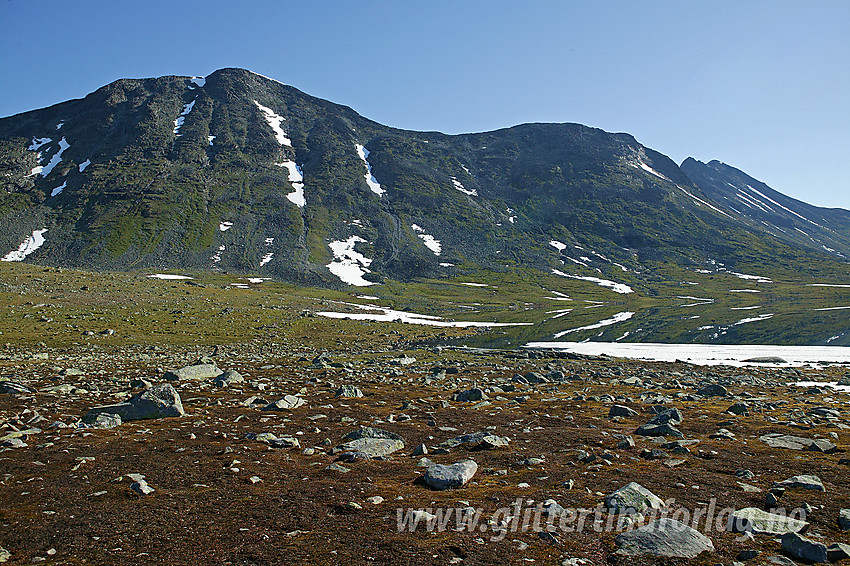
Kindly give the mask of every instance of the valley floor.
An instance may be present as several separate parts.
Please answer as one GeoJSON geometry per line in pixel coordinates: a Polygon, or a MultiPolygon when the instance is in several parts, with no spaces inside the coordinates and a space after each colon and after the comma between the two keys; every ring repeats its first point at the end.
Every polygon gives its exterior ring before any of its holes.
{"type": "Polygon", "coordinates": [[[743,536],[725,531],[728,510],[750,508],[806,509],[807,538],[827,544],[850,543],[850,533],[839,526],[840,509],[850,507],[850,394],[822,386],[795,387],[795,382],[838,382],[850,374],[847,364],[790,368],[708,366],[519,350],[481,350],[432,346],[436,341],[479,336],[482,329],[327,319],[315,315],[316,302],[343,300],[343,293],[272,288],[261,296],[227,295],[207,282],[198,287],[184,281],[142,281],[125,274],[61,274],[66,288],[57,288],[58,272],[18,265],[1,280],[15,318],[1,323],[0,377],[0,545],[15,564],[529,564],[684,563],[686,559],[623,556],[603,505],[606,495],[635,481],[668,503],[670,516],[685,522],[710,509],[711,523],[698,525],[715,547],[690,562],[731,564],[745,550],[760,551],[748,564],[766,564],[784,551],[774,535],[743,536]],[[94,406],[120,403],[149,385],[163,384],[167,372],[201,361],[243,376],[220,388],[210,377],[169,381],[183,402],[184,416],[128,421],[109,429],[80,422],[94,406]],[[369,426],[399,435],[405,446],[378,459],[341,459],[342,436],[369,426]],[[428,468],[423,457],[441,465],[474,459],[478,471],[461,487],[439,491],[422,484],[428,468]],[[481,513],[473,530],[450,518],[445,529],[400,529],[399,520],[420,509],[439,514],[470,507],[481,513]],[[541,535],[533,526],[549,499],[585,518],[582,526],[541,535]],[[682,439],[636,435],[660,408],[680,410],[682,439]],[[764,499],[774,484],[799,475],[817,475],[825,491],[788,487],[770,507],[764,499]],[[809,450],[783,448],[764,437],[773,434],[816,440],[809,450]],[[288,395],[300,400],[291,409],[263,410],[288,395]],[[130,487],[139,479],[154,489],[144,496],[130,487]],[[468,433],[482,433],[469,442],[446,442],[468,433]],[[49,338],[33,330],[51,328],[49,338]]]}

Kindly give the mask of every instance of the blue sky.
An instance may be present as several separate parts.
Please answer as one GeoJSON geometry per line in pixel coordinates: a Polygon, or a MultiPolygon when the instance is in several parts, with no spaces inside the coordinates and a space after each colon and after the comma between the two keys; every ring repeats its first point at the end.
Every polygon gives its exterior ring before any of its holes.
{"type": "Polygon", "coordinates": [[[192,1],[0,0],[0,117],[80,97],[116,79],[168,75],[205,75],[221,67],[242,67],[280,80],[315,96],[347,105],[367,117],[393,127],[454,133],[490,130],[526,122],[577,122],[611,131],[632,133],[640,142],[681,162],[688,155],[704,161],[717,159],[739,168],[784,193],[821,206],[850,206],[850,1],[693,1],[613,0],[439,1],[192,1]]]}

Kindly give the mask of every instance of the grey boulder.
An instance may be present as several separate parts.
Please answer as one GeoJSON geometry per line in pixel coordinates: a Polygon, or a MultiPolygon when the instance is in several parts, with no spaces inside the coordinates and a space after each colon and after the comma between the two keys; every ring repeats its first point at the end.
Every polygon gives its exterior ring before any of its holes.
{"type": "Polygon", "coordinates": [[[171,384],[159,384],[134,395],[125,402],[113,405],[93,407],[82,420],[87,424],[92,424],[97,422],[99,416],[103,414],[117,415],[124,421],[165,418],[185,415],[180,396],[171,384]]]}
{"type": "Polygon", "coordinates": [[[727,523],[727,530],[733,532],[747,532],[757,535],[783,535],[789,533],[804,533],[809,526],[808,522],[783,515],[771,513],[757,508],[750,507],[735,511],[730,517],[727,523]]]}
{"type": "Polygon", "coordinates": [[[292,410],[304,405],[305,401],[299,397],[291,395],[286,395],[281,398],[264,406],[261,410],[268,411],[292,410]]]}
{"type": "Polygon", "coordinates": [[[827,548],[824,544],[810,540],[796,533],[786,533],[781,538],[782,548],[785,553],[793,558],[818,563],[827,562],[827,548]]]}
{"type": "Polygon", "coordinates": [[[609,511],[614,513],[643,514],[649,510],[655,510],[664,508],[664,501],[649,490],[635,482],[631,482],[608,495],[605,499],[605,504],[609,511]]]}
{"type": "Polygon", "coordinates": [[[837,446],[831,442],[821,439],[812,439],[801,437],[771,433],[760,437],[760,440],[764,442],[769,446],[773,448],[789,449],[794,450],[807,450],[826,453],[832,453],[837,451],[837,446]]]}
{"type": "Polygon", "coordinates": [[[773,483],[773,487],[776,488],[792,489],[796,488],[817,491],[826,491],[822,482],[818,476],[812,475],[798,475],[782,481],[773,483]]]}
{"type": "Polygon", "coordinates": [[[645,555],[678,558],[692,559],[704,552],[714,552],[714,546],[709,538],[695,530],[677,521],[667,518],[662,518],[639,528],[618,535],[616,541],[619,546],[618,554],[637,556],[645,555]]]}
{"type": "Polygon", "coordinates": [[[223,388],[236,383],[241,383],[245,381],[243,376],[235,370],[227,370],[214,378],[212,384],[217,387],[223,388]]]}
{"type": "Polygon", "coordinates": [[[176,370],[165,371],[164,378],[167,381],[196,380],[211,379],[216,377],[223,373],[218,367],[210,363],[202,363],[183,367],[176,370]]]}
{"type": "Polygon", "coordinates": [[[335,393],[335,397],[340,398],[360,398],[364,397],[363,392],[357,387],[352,385],[346,384],[337,389],[335,393]]]}
{"type": "Polygon", "coordinates": [[[428,468],[424,477],[424,482],[429,486],[437,490],[442,490],[460,487],[466,484],[474,475],[477,471],[478,467],[477,463],[471,459],[448,465],[434,464],[428,468]]]}

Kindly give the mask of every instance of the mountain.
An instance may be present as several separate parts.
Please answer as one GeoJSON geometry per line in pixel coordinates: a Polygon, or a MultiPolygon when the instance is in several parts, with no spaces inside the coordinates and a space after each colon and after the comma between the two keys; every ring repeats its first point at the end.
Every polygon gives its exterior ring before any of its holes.
{"type": "Polygon", "coordinates": [[[491,132],[457,135],[399,130],[373,122],[347,107],[312,97],[290,86],[242,69],[221,69],[204,78],[174,76],[118,80],[82,98],[0,120],[0,254],[43,264],[113,270],[189,268],[255,273],[297,282],[345,287],[386,281],[525,268],[580,277],[617,274],[618,279],[647,290],[663,265],[751,267],[795,273],[833,273],[850,253],[849,212],[819,210],[784,196],[726,165],[688,160],[681,166],[623,133],[611,133],[578,124],[526,124],[491,132]]]}
{"type": "Polygon", "coordinates": [[[786,196],[735,168],[715,160],[706,164],[689,157],[681,165],[682,170],[716,206],[768,232],[777,238],[791,244],[826,252],[841,258],[850,257],[850,210],[820,208],[786,196]]]}

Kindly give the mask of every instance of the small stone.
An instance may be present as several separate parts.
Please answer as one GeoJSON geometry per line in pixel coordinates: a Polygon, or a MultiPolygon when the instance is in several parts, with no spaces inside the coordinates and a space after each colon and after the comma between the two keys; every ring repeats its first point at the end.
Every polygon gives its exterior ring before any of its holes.
{"type": "Polygon", "coordinates": [[[351,470],[337,463],[333,463],[329,465],[325,468],[325,469],[342,473],[347,473],[351,470]]]}
{"type": "Polygon", "coordinates": [[[839,513],[838,523],[840,528],[845,531],[850,531],[850,508],[846,509],[841,509],[839,513]]]}
{"type": "Polygon", "coordinates": [[[139,479],[141,480],[135,482],[130,485],[130,489],[134,492],[141,495],[148,495],[154,492],[154,488],[150,487],[144,479],[139,479]]]}
{"type": "Polygon", "coordinates": [[[259,477],[255,475],[253,476],[252,476],[247,480],[252,484],[256,484],[262,482],[262,479],[259,477]]]}
{"type": "Polygon", "coordinates": [[[610,409],[608,415],[609,418],[618,417],[633,417],[638,415],[637,411],[623,405],[618,405],[614,404],[610,409]]]}
{"type": "Polygon", "coordinates": [[[373,505],[378,505],[384,502],[384,498],[380,496],[374,496],[367,498],[367,500],[366,501],[373,505]]]}

